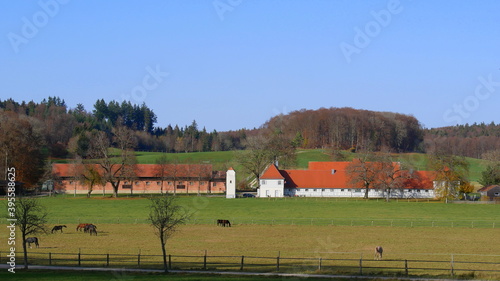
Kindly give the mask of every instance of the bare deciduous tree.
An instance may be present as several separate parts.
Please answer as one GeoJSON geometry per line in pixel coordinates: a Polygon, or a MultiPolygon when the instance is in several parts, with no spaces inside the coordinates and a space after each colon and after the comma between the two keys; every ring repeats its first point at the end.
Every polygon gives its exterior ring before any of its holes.
{"type": "Polygon", "coordinates": [[[17,197],[14,218],[19,229],[22,237],[22,241],[24,256],[24,265],[25,269],[28,269],[28,255],[26,245],[26,240],[30,235],[34,235],[40,233],[47,233],[47,229],[46,225],[47,221],[47,212],[41,204],[38,199],[33,198],[29,198],[17,197]]]}
{"type": "Polygon", "coordinates": [[[179,226],[185,223],[189,219],[190,215],[186,210],[175,201],[175,197],[169,195],[150,199],[151,201],[149,217],[148,219],[153,227],[156,235],[160,240],[163,258],[164,271],[168,272],[166,245],[169,238],[177,231],[179,226]]]}

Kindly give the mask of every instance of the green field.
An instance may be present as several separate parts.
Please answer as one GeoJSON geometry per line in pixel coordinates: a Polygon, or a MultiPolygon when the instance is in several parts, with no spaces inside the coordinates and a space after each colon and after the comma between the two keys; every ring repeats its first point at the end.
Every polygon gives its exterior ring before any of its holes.
{"type": "MultiPolygon", "coordinates": [[[[465,222],[478,221],[496,222],[500,229],[499,204],[447,204],[437,201],[431,201],[417,202],[409,200],[393,200],[387,203],[383,200],[371,199],[309,198],[241,198],[230,200],[220,197],[194,196],[178,196],[177,202],[193,214],[192,220],[211,221],[221,218],[226,218],[247,223],[254,219],[254,224],[264,224],[274,219],[298,219],[295,224],[301,220],[318,219],[380,220],[447,221],[465,222]]],[[[95,221],[110,223],[138,223],[145,222],[148,214],[149,195],[130,197],[123,195],[118,199],[96,195],[90,199],[82,196],[63,195],[63,196],[42,198],[42,203],[47,206],[51,223],[74,223],[95,221]]]]}
{"type": "MultiPolygon", "coordinates": [[[[228,199],[217,197],[179,196],[178,203],[186,207],[193,215],[191,222],[181,228],[167,244],[168,252],[173,255],[173,268],[186,269],[201,269],[202,255],[209,255],[210,270],[239,270],[240,256],[246,256],[246,271],[275,272],[276,255],[289,260],[283,263],[281,271],[317,273],[317,258],[325,259],[325,273],[337,274],[341,273],[352,274],[347,268],[357,265],[360,257],[366,258],[368,267],[373,261],[373,247],[382,244],[385,249],[385,261],[374,265],[401,268],[404,260],[410,260],[411,265],[416,266],[416,260],[443,260],[445,268],[449,268],[449,261],[464,262],[499,262],[500,244],[491,242],[492,237],[498,237],[500,229],[500,204],[446,204],[439,202],[392,201],[388,203],[381,200],[341,200],[333,198],[298,198],[266,199],[254,198],[228,199]],[[234,225],[230,228],[219,227],[214,224],[216,219],[230,219],[234,225]],[[346,259],[337,261],[326,262],[329,259],[346,259]],[[308,258],[311,260],[295,260],[299,258],[308,258]]],[[[50,227],[56,224],[64,224],[68,226],[63,233],[40,235],[40,248],[29,249],[35,263],[48,265],[47,258],[50,252],[54,260],[52,264],[75,266],[77,253],[82,253],[82,266],[105,266],[105,254],[111,254],[109,267],[136,267],[137,254],[141,254],[144,268],[159,268],[159,243],[147,221],[149,199],[137,197],[103,198],[97,196],[93,198],[62,196],[40,199],[50,212],[50,227]],[[94,223],[98,226],[99,236],[90,236],[75,229],[78,222],[94,223]]],[[[4,256],[7,248],[6,229],[1,229],[0,234],[0,256],[4,256]]],[[[423,276],[426,272],[414,270],[414,276],[423,276]]],[[[496,276],[476,273],[472,277],[496,276]]],[[[443,265],[436,264],[431,266],[442,269],[443,265]]],[[[433,276],[447,272],[428,273],[433,276]]]]}

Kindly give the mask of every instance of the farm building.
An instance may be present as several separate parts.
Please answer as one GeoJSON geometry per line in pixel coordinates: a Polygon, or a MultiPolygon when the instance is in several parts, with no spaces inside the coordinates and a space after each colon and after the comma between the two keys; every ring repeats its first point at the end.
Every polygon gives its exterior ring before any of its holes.
{"type": "MultiPolygon", "coordinates": [[[[350,185],[346,170],[348,165],[353,162],[310,162],[307,170],[281,170],[274,164],[269,165],[260,177],[260,187],[258,191],[258,197],[279,197],[290,196],[313,197],[364,197],[365,191],[362,186],[355,188],[350,185]]],[[[399,188],[391,190],[389,196],[393,198],[434,198],[434,185],[431,173],[423,171],[413,172],[414,178],[405,180],[403,185],[399,188]]],[[[377,189],[370,189],[368,196],[371,198],[386,197],[386,191],[377,189]]],[[[394,165],[400,165],[395,162],[394,165]]]]}
{"type": "MultiPolygon", "coordinates": [[[[135,164],[133,170],[127,176],[121,179],[118,192],[121,193],[158,193],[162,192],[171,193],[224,193],[226,190],[226,171],[214,171],[211,164],[169,164],[165,165],[155,164],[135,164]]],[[[53,164],[54,189],[59,192],[82,194],[87,193],[89,184],[85,184],[81,176],[92,169],[96,170],[102,177],[103,173],[102,168],[96,164],[89,165],[61,164],[53,164]]],[[[99,193],[112,193],[112,187],[110,183],[103,185],[95,185],[92,192],[99,193]]]]}
{"type": "Polygon", "coordinates": [[[500,185],[489,185],[478,190],[478,192],[482,195],[480,196],[488,197],[490,201],[496,200],[500,200],[500,185]]]}

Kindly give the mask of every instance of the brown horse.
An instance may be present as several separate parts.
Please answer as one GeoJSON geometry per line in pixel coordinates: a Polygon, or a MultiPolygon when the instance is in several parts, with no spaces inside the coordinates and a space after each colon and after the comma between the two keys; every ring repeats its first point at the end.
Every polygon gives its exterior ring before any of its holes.
{"type": "Polygon", "coordinates": [[[377,246],[375,249],[375,260],[381,260],[382,258],[383,252],[383,248],[381,246],[377,246]]]}
{"type": "Polygon", "coordinates": [[[83,228],[84,230],[86,226],[91,225],[88,223],[82,223],[78,225],[76,229],[76,231],[80,230],[80,232],[83,228]]]}

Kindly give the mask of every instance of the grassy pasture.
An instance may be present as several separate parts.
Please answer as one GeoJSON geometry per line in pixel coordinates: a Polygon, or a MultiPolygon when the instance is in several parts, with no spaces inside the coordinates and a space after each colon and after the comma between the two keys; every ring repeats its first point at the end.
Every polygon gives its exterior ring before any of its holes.
{"type": "MultiPolygon", "coordinates": [[[[500,205],[482,204],[445,204],[437,201],[423,202],[418,202],[403,200],[393,200],[389,202],[373,199],[369,200],[359,199],[321,198],[242,198],[231,200],[220,197],[188,196],[178,196],[178,203],[193,213],[193,219],[209,223],[216,219],[231,219],[238,223],[249,223],[268,222],[274,219],[281,220],[296,218],[295,224],[299,224],[300,220],[306,221],[310,219],[361,220],[392,220],[435,221],[457,222],[487,221],[491,227],[494,222],[500,229],[500,205]]],[[[75,224],[80,222],[109,223],[137,223],[146,222],[149,200],[143,197],[121,197],[117,199],[96,195],[90,199],[80,196],[65,195],[56,197],[42,199],[42,203],[48,207],[50,223],[71,223],[75,224]]]]}
{"type": "MultiPolygon", "coordinates": [[[[486,254],[488,260],[499,262],[500,244],[491,241],[500,234],[499,205],[472,205],[394,201],[388,203],[375,200],[342,200],[333,198],[241,199],[228,200],[223,198],[188,196],[178,196],[179,203],[193,212],[193,218],[206,221],[201,223],[184,225],[168,243],[168,251],[173,255],[198,256],[196,263],[188,266],[199,270],[202,255],[207,251],[207,256],[229,256],[224,262],[233,263],[234,267],[226,267],[221,270],[237,270],[240,255],[248,256],[246,263],[270,263],[266,270],[274,270],[273,264],[277,255],[285,258],[296,257],[311,257],[312,261],[300,261],[299,269],[290,266],[289,270],[314,271],[318,258],[373,259],[373,248],[377,245],[384,245],[386,261],[427,259],[450,261],[452,253],[456,261],[484,260],[486,254]],[[426,222],[431,221],[442,222],[459,221],[466,222],[466,226],[452,227],[445,225],[411,227],[407,224],[392,227],[387,225],[379,226],[335,225],[308,224],[311,219],[316,220],[338,221],[347,220],[384,220],[426,222]],[[229,219],[234,223],[232,228],[217,227],[212,221],[219,218],[229,219]],[[486,225],[472,228],[469,222],[479,220],[497,224],[495,228],[486,225]],[[251,259],[250,257],[272,257],[266,260],[251,259]],[[288,223],[291,218],[295,219],[295,225],[288,223]],[[269,224],[270,219],[275,219],[274,225],[269,224]]],[[[80,251],[85,259],[97,258],[93,254],[112,254],[110,266],[134,266],[134,256],[128,264],[113,261],[113,254],[146,255],[157,255],[161,253],[158,240],[154,235],[153,230],[146,222],[149,200],[144,198],[120,198],[116,199],[96,197],[90,198],[68,196],[42,199],[50,214],[50,226],[63,223],[68,226],[63,233],[40,235],[40,248],[29,249],[33,257],[42,257],[46,260],[49,252],[54,254],[53,259],[62,258],[68,260],[69,265],[75,265],[76,254],[80,251]],[[91,236],[75,230],[77,222],[91,222],[98,225],[99,236],[91,236]],[[58,256],[54,253],[72,253],[68,256],[58,256]]],[[[6,228],[0,230],[0,255],[4,256],[7,249],[6,228]]],[[[144,256],[141,260],[158,262],[156,258],[144,256]]],[[[217,265],[211,265],[211,269],[222,269],[217,265]]],[[[176,257],[173,264],[183,261],[176,257]]],[[[343,262],[336,262],[336,266],[341,266],[343,262]]],[[[98,259],[104,264],[102,255],[98,259]]],[[[250,264],[246,270],[253,269],[250,264]]]]}

